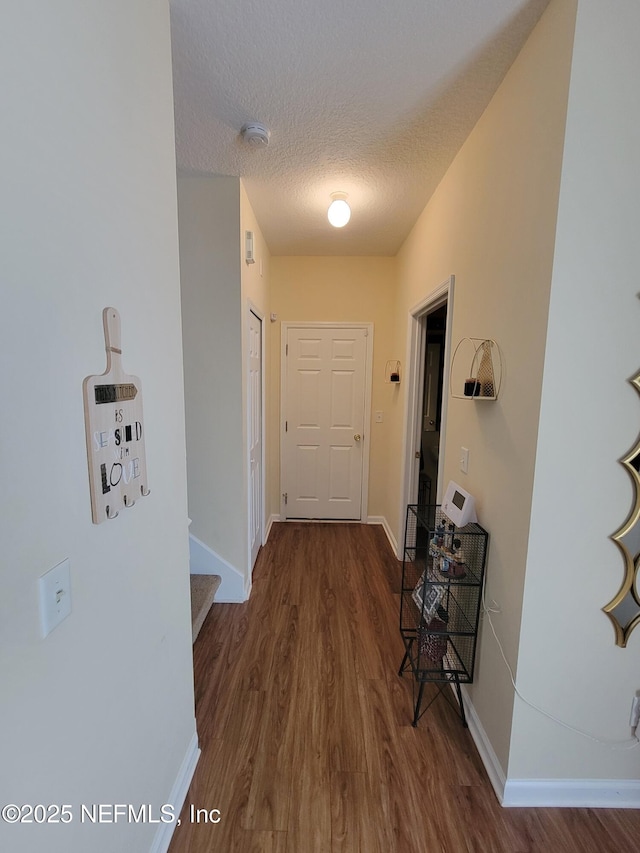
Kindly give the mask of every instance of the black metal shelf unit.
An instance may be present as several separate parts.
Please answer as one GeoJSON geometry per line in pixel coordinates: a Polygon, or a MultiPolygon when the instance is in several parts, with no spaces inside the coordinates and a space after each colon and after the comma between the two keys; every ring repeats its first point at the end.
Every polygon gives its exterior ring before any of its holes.
{"type": "Polygon", "coordinates": [[[410,670],[419,686],[414,711],[413,726],[418,725],[425,683],[439,683],[441,691],[448,684],[455,686],[463,726],[467,726],[459,684],[472,683],[488,540],[488,534],[478,523],[470,523],[462,528],[456,528],[436,505],[408,505],[407,510],[403,560],[400,629],[405,647],[405,654],[398,674],[410,670]]]}

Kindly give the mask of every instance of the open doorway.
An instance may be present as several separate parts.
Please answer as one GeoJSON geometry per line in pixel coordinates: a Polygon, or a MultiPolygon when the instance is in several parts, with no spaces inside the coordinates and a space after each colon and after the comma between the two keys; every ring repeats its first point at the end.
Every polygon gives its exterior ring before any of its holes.
{"type": "Polygon", "coordinates": [[[445,341],[447,314],[447,302],[424,315],[426,345],[425,349],[423,393],[423,402],[419,427],[421,437],[418,503],[423,505],[435,503],[438,480],[442,415],[443,386],[445,359],[445,341]]]}
{"type": "Polygon", "coordinates": [[[407,366],[407,390],[405,416],[404,464],[401,513],[401,540],[397,544],[397,554],[401,560],[407,504],[437,504],[443,495],[442,466],[445,443],[454,290],[455,276],[451,276],[409,311],[407,366]]]}
{"type": "Polygon", "coordinates": [[[248,366],[247,399],[248,468],[249,478],[248,488],[249,494],[249,549],[250,561],[249,572],[252,573],[263,538],[264,477],[263,450],[263,401],[264,397],[263,388],[263,328],[262,319],[257,310],[250,308],[248,314],[248,366]]]}

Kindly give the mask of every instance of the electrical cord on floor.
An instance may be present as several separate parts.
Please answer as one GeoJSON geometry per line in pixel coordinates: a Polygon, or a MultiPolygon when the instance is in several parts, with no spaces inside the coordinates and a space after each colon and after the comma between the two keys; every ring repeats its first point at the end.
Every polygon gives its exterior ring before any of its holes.
{"type": "Polygon", "coordinates": [[[636,727],[632,727],[632,738],[622,741],[617,741],[600,738],[567,723],[548,712],[526,698],[520,691],[516,685],[513,671],[507,659],[502,645],[497,634],[490,614],[502,612],[494,599],[492,603],[493,607],[488,607],[485,598],[485,589],[483,584],[482,593],[482,609],[486,616],[511,680],[515,693],[521,701],[544,716],[561,726],[579,735],[615,751],[624,751],[635,749],[640,742],[636,734],[636,727]]]}

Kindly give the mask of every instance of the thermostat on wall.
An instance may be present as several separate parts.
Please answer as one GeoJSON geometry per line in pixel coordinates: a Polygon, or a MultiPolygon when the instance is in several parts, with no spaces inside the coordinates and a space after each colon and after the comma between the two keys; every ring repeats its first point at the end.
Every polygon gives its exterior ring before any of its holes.
{"type": "Polygon", "coordinates": [[[477,517],[475,509],[475,499],[465,490],[454,482],[450,480],[442,504],[442,510],[456,527],[462,527],[471,522],[477,522],[477,517]]]}

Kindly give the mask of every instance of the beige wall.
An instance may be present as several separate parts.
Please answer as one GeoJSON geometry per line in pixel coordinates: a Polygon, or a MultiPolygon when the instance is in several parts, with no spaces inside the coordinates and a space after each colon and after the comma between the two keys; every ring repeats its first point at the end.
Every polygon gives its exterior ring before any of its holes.
{"type": "Polygon", "coordinates": [[[372,411],[383,411],[384,423],[370,423],[371,438],[368,516],[383,516],[389,468],[394,462],[388,451],[388,434],[399,388],[384,383],[384,370],[387,359],[403,358],[393,346],[393,320],[395,309],[395,260],[390,258],[348,257],[273,257],[271,263],[271,311],[277,313],[277,322],[272,324],[270,384],[272,407],[270,415],[270,505],[271,513],[276,514],[280,512],[280,462],[279,447],[281,340],[281,323],[285,321],[310,322],[373,322],[374,328],[372,411]]]}
{"type": "MultiPolygon", "coordinates": [[[[398,347],[405,348],[408,311],[454,273],[453,346],[464,336],[496,339],[503,354],[506,369],[499,401],[482,404],[467,400],[449,399],[443,483],[453,478],[477,497],[480,522],[491,532],[487,592],[503,609],[494,619],[510,662],[516,664],[526,558],[549,295],[575,4],[569,0],[558,0],[550,6],[444,178],[398,256],[399,296],[395,333],[398,347]],[[470,449],[468,476],[461,473],[457,464],[460,445],[470,449]]],[[[471,699],[505,774],[508,763],[513,691],[495,642],[484,626],[471,699]]],[[[390,443],[394,457],[400,455],[404,425],[396,418],[390,443]]],[[[386,508],[399,536],[398,500],[386,508]]],[[[395,495],[400,490],[399,473],[394,483],[395,495]]]]}
{"type": "MultiPolygon", "coordinates": [[[[636,34],[640,31],[640,8],[635,0],[620,0],[613,11],[596,0],[579,0],[553,276],[522,627],[518,682],[522,693],[553,714],[603,740],[622,741],[629,737],[628,719],[633,694],[640,686],[638,667],[640,628],[632,634],[627,649],[614,646],[614,629],[601,609],[617,592],[624,571],[621,555],[609,537],[627,519],[632,502],[629,476],[617,461],[632,447],[638,436],[638,395],[626,380],[639,369],[637,271],[640,264],[640,245],[637,238],[637,201],[640,194],[640,112],[637,93],[640,65],[636,34]]],[[[619,751],[569,732],[518,702],[515,712],[509,776],[527,778],[638,779],[638,751],[619,751]]]]}
{"type": "Polygon", "coordinates": [[[241,262],[241,277],[243,298],[250,301],[261,312],[268,314],[269,310],[269,287],[271,256],[252,208],[242,181],[240,181],[240,240],[241,262]],[[254,251],[255,263],[247,264],[245,260],[244,247],[244,235],[247,230],[254,232],[254,251]]]}
{"type": "Polygon", "coordinates": [[[0,56],[3,79],[3,222],[1,236],[3,309],[0,315],[0,362],[3,366],[0,456],[3,501],[0,516],[0,685],[0,802],[73,805],[72,824],[0,824],[0,850],[76,853],[150,849],[158,826],[149,823],[81,824],[80,803],[151,803],[156,811],[167,801],[195,733],[189,592],[184,420],[172,91],[168,4],[134,0],[68,0],[63,7],[46,2],[10,5],[3,10],[3,45],[0,56]],[[142,378],[147,466],[151,494],[102,525],[92,524],[84,430],[82,379],[106,369],[101,311],[113,305],[121,314],[124,370],[142,378]],[[66,558],[70,561],[72,614],[45,639],[40,636],[38,577],[66,558]]]}
{"type": "MultiPolygon", "coordinates": [[[[553,0],[395,260],[369,260],[373,277],[379,264],[389,264],[390,299],[385,324],[385,356],[379,354],[374,376],[387,357],[406,358],[408,312],[453,274],[456,278],[453,327],[453,345],[464,336],[496,338],[503,353],[505,372],[499,401],[484,405],[450,399],[443,481],[454,478],[477,496],[480,519],[490,532],[487,594],[500,604],[493,621],[523,696],[562,720],[604,740],[625,742],[632,693],[639,687],[632,651],[640,640],[640,630],[631,636],[628,651],[615,647],[612,627],[600,608],[616,593],[623,571],[621,556],[609,538],[627,516],[631,505],[629,478],[617,461],[637,438],[637,397],[625,380],[637,371],[635,292],[628,275],[640,261],[635,232],[640,124],[635,87],[640,68],[632,36],[640,24],[637,4],[627,0],[612,15],[595,0],[553,0]],[[471,449],[468,476],[458,470],[459,446],[471,449]]],[[[486,622],[482,629],[472,701],[506,786],[526,780],[637,780],[637,755],[576,735],[516,698],[497,645],[486,622]]],[[[346,287],[363,259],[274,258],[272,306],[281,320],[372,319],[362,312],[362,289],[346,287]]],[[[398,538],[401,532],[401,463],[406,383],[399,389],[375,388],[373,408],[385,410],[384,435],[372,453],[370,513],[386,517],[398,538]]],[[[272,393],[279,388],[279,338],[272,337],[272,393]]],[[[274,446],[272,507],[278,505],[277,462],[274,446]]],[[[585,800],[575,785],[568,795],[585,800]]]]}

